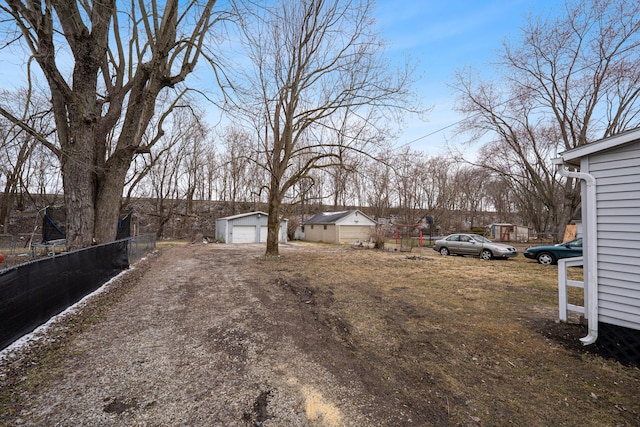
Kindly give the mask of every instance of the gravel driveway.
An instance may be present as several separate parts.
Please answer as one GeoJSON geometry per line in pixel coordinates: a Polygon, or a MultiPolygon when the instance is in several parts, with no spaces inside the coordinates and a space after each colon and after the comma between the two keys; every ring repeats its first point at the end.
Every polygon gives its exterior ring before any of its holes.
{"type": "MultiPolygon", "coordinates": [[[[255,266],[264,251],[264,246],[193,245],[175,247],[150,256],[108,285],[106,292],[119,293],[118,299],[78,334],[67,340],[62,357],[52,365],[50,375],[21,395],[19,410],[0,419],[5,425],[92,426],[311,426],[378,425],[399,421],[385,420],[375,415],[375,404],[357,378],[338,368],[340,379],[326,368],[350,357],[340,349],[332,350],[334,361],[315,360],[300,345],[327,345],[313,323],[304,314],[305,301],[280,284],[262,282],[255,266]]],[[[295,246],[287,246],[280,251],[295,250],[295,246]]]]}
{"type": "Polygon", "coordinates": [[[525,260],[486,262],[475,258],[443,257],[430,250],[409,255],[388,251],[369,251],[334,245],[294,243],[280,246],[283,257],[264,259],[264,246],[207,244],[172,246],[152,254],[109,283],[80,306],[49,326],[43,339],[0,354],[0,426],[302,426],[377,426],[394,427],[514,425],[640,426],[640,370],[601,357],[579,343],[586,329],[577,323],[557,322],[557,271],[525,260]]]}

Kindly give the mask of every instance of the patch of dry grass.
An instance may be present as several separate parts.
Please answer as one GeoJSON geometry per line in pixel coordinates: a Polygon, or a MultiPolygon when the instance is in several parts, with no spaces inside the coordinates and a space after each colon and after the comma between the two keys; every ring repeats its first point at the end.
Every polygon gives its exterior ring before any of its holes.
{"type": "MultiPolygon", "coordinates": [[[[428,248],[408,253],[342,249],[331,251],[289,254],[273,273],[332,296],[330,307],[324,307],[348,325],[353,353],[394,390],[394,396],[402,404],[416,408],[439,408],[448,423],[494,425],[514,423],[518,425],[636,425],[640,423],[640,376],[637,368],[622,366],[611,360],[605,360],[580,344],[578,339],[586,334],[585,328],[577,323],[558,323],[557,267],[540,265],[524,258],[486,261],[469,257],[442,257],[428,248]]],[[[574,268],[569,274],[580,281],[582,271],[574,268]]],[[[581,300],[580,289],[571,295],[574,300],[581,300]]]]}

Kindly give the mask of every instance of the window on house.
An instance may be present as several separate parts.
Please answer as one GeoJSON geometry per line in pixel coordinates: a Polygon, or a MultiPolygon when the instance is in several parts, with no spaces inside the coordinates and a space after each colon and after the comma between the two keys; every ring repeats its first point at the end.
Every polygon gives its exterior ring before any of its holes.
{"type": "Polygon", "coordinates": [[[323,228],[325,230],[327,230],[327,225],[324,225],[323,228]]]}

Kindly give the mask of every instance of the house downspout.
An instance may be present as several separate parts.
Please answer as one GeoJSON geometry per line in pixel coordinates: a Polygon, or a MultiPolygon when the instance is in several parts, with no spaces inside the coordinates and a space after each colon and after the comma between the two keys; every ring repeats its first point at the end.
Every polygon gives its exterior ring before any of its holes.
{"type": "Polygon", "coordinates": [[[584,346],[595,343],[598,337],[598,293],[597,270],[597,238],[596,215],[596,180],[594,176],[587,173],[568,170],[562,158],[552,161],[558,166],[558,171],[562,176],[584,180],[586,185],[586,198],[588,202],[586,204],[586,224],[588,229],[586,245],[587,255],[587,294],[586,309],[588,324],[588,335],[580,339],[584,346]]]}

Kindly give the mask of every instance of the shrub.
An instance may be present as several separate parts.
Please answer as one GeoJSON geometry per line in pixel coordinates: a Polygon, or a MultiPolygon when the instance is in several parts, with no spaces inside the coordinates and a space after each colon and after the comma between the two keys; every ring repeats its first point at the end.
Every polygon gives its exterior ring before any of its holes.
{"type": "Polygon", "coordinates": [[[470,233],[479,235],[484,236],[488,235],[489,231],[485,228],[483,227],[475,227],[471,229],[470,233]]]}
{"type": "Polygon", "coordinates": [[[386,234],[386,233],[382,225],[376,225],[374,230],[371,233],[371,240],[374,244],[374,249],[384,249],[386,234]]]}

